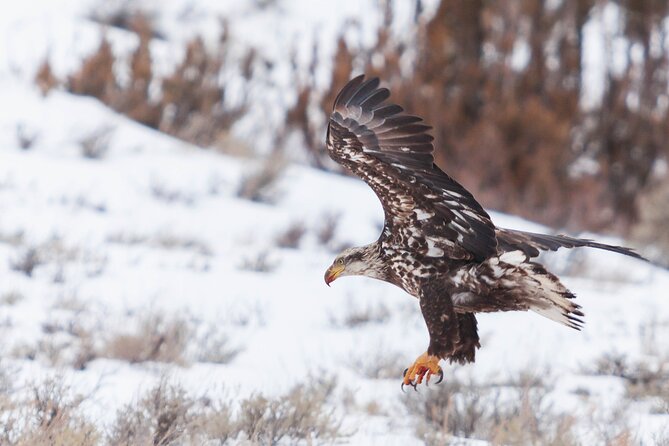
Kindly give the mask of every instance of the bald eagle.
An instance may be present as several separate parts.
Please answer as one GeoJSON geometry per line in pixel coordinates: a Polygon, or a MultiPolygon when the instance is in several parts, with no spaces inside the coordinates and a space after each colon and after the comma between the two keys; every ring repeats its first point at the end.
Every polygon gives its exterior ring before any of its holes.
{"type": "Polygon", "coordinates": [[[429,333],[429,346],[404,373],[402,385],[416,386],[436,374],[443,380],[443,371],[438,363],[443,359],[462,364],[475,361],[475,350],[480,347],[475,312],[532,311],[572,328],[579,329],[584,315],[573,299],[574,295],[542,265],[532,260],[544,250],[554,251],[559,248],[593,247],[643,259],[630,249],[562,235],[547,235],[495,227],[488,214],[465,188],[446,174],[434,163],[432,138],[421,118],[405,114],[399,105],[385,103],[390,94],[387,88],[379,88],[379,79],[364,80],[364,75],[350,81],[336,97],[327,132],[326,143],[330,157],[369,185],[381,202],[386,217],[379,240],[365,246],[347,249],[338,255],[324,275],[328,285],[340,276],[362,275],[394,284],[417,298],[429,333]]]}

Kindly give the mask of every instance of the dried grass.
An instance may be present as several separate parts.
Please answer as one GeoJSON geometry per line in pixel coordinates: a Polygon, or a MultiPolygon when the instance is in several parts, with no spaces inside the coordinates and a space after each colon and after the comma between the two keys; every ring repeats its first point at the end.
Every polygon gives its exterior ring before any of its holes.
{"type": "Polygon", "coordinates": [[[23,250],[14,260],[10,261],[10,266],[12,270],[20,272],[31,278],[35,269],[36,268],[45,262],[37,247],[32,246],[23,250]]]}
{"type": "Polygon", "coordinates": [[[197,338],[197,350],[195,355],[198,362],[205,362],[219,364],[228,364],[234,360],[243,349],[241,347],[233,345],[227,333],[222,329],[220,325],[213,325],[205,330],[197,338]]]}
{"type": "Polygon", "coordinates": [[[634,226],[632,232],[632,236],[640,243],[649,247],[646,254],[652,259],[658,262],[665,267],[669,267],[669,225],[666,223],[669,222],[669,178],[665,178],[663,182],[655,186],[641,197],[639,201],[639,219],[634,226]]]}
{"type": "Polygon", "coordinates": [[[247,439],[255,443],[271,445],[275,445],[285,438],[292,440],[323,441],[332,441],[339,437],[341,425],[331,410],[326,409],[326,403],[334,390],[336,382],[332,379],[322,379],[299,385],[295,387],[285,395],[274,399],[267,398],[261,395],[253,396],[241,402],[241,412],[238,420],[239,428],[247,439]]]}
{"type": "Polygon", "coordinates": [[[169,318],[159,312],[147,316],[139,322],[138,326],[134,332],[114,335],[107,341],[99,356],[123,360],[133,363],[151,361],[186,364],[186,352],[189,342],[192,338],[192,329],[186,320],[176,317],[169,318]]]}
{"type": "Polygon", "coordinates": [[[81,139],[80,141],[81,153],[84,158],[93,159],[103,159],[109,150],[109,146],[115,130],[114,127],[105,126],[95,130],[81,139]]]}
{"type": "Polygon", "coordinates": [[[134,233],[119,232],[108,235],[106,239],[109,243],[121,244],[130,246],[141,245],[168,250],[179,250],[192,251],[200,254],[204,256],[211,256],[213,253],[209,245],[204,241],[196,237],[187,235],[181,235],[170,233],[159,233],[151,236],[134,233]]]}
{"type": "Polygon", "coordinates": [[[275,154],[262,160],[260,166],[254,167],[244,175],[237,190],[237,197],[257,202],[270,204],[275,202],[277,194],[276,186],[278,181],[284,172],[287,165],[286,161],[280,153],[276,152],[275,154]]]}
{"type": "Polygon", "coordinates": [[[251,253],[244,258],[239,266],[240,269],[253,272],[266,273],[274,271],[278,266],[278,261],[272,258],[272,256],[270,252],[266,250],[262,250],[256,253],[251,253]]]}
{"type": "Polygon", "coordinates": [[[347,303],[343,316],[339,316],[331,315],[330,324],[335,327],[352,329],[369,324],[382,324],[387,322],[391,317],[391,313],[387,306],[381,302],[373,303],[360,304],[351,299],[347,303]]]}
{"type": "Polygon", "coordinates": [[[596,360],[594,369],[584,369],[582,372],[593,375],[601,375],[618,377],[624,380],[626,391],[626,397],[632,400],[637,400],[651,398],[658,398],[669,401],[669,358],[663,355],[655,357],[632,361],[624,355],[611,353],[605,353],[596,360]]]}
{"type": "Polygon", "coordinates": [[[428,444],[443,444],[452,436],[482,439],[497,444],[577,445],[574,431],[576,420],[569,415],[554,413],[545,399],[549,391],[540,381],[523,379],[516,385],[506,386],[483,386],[472,381],[464,382],[451,378],[436,386],[424,397],[409,393],[404,401],[410,413],[416,416],[419,422],[416,434],[428,444]]]}
{"type": "Polygon", "coordinates": [[[80,405],[85,400],[83,396],[74,394],[59,378],[49,378],[44,381],[30,386],[28,398],[5,394],[4,400],[0,400],[0,416],[3,421],[0,430],[0,444],[11,446],[50,446],[54,445],[89,446],[98,445],[101,437],[99,431],[82,416],[80,405]]]}
{"type": "Polygon", "coordinates": [[[277,246],[281,248],[296,249],[299,247],[300,242],[307,231],[305,226],[302,222],[296,221],[298,222],[293,222],[290,226],[277,236],[275,240],[277,246]]]}
{"type": "MultiPolygon", "coordinates": [[[[95,20],[132,31],[138,35],[139,44],[131,56],[129,65],[130,78],[128,82],[118,83],[113,67],[117,62],[109,41],[104,37],[98,49],[82,62],[82,66],[68,78],[66,89],[72,93],[93,96],[117,111],[140,123],[201,146],[209,146],[225,140],[232,124],[240,118],[246,109],[246,104],[243,99],[233,106],[226,103],[226,86],[219,75],[222,67],[227,61],[227,36],[223,33],[216,49],[208,50],[202,39],[196,37],[187,43],[184,60],[168,75],[163,78],[157,78],[153,70],[150,46],[152,39],[159,37],[148,18],[140,12],[128,7],[118,9],[107,18],[94,14],[95,20]],[[148,94],[151,85],[158,85],[158,94],[148,94]]],[[[250,73],[256,54],[250,51],[240,64],[250,73]]],[[[49,85],[43,80],[49,78],[45,72],[37,81],[41,85],[49,85]]]]}
{"type": "Polygon", "coordinates": [[[145,394],[137,404],[128,404],[117,412],[116,419],[107,438],[108,443],[114,445],[139,446],[180,444],[185,440],[187,432],[193,421],[193,409],[196,403],[181,387],[170,385],[164,377],[155,387],[145,394]]]}
{"type": "Polygon", "coordinates": [[[44,97],[48,95],[51,90],[59,86],[60,82],[53,72],[51,66],[50,62],[47,57],[42,63],[38,69],[35,75],[34,81],[44,97]]]}
{"type": "Polygon", "coordinates": [[[340,430],[340,423],[327,406],[336,383],[331,379],[312,380],[297,386],[286,394],[271,399],[258,394],[239,401],[239,410],[234,410],[226,400],[212,402],[208,399],[196,399],[189,396],[180,386],[172,385],[163,378],[159,384],[140,399],[138,403],[128,405],[119,411],[107,439],[108,444],[119,445],[216,444],[222,445],[229,441],[238,441],[244,438],[253,444],[274,445],[282,441],[292,444],[298,441],[334,441],[343,435],[340,430]]]}
{"type": "Polygon", "coordinates": [[[193,194],[184,191],[178,188],[171,187],[162,183],[156,182],[151,183],[151,195],[158,200],[170,204],[176,204],[174,203],[182,204],[186,206],[192,206],[195,202],[195,198],[193,194]]]}
{"type": "Polygon", "coordinates": [[[12,306],[24,300],[25,296],[21,292],[17,291],[8,291],[0,295],[0,305],[12,306]]]}
{"type": "Polygon", "coordinates": [[[366,352],[361,352],[357,350],[348,358],[349,365],[356,374],[371,379],[400,379],[403,370],[409,362],[408,358],[396,351],[389,350],[387,347],[379,346],[377,348],[366,352]]]}
{"type": "Polygon", "coordinates": [[[106,103],[110,103],[118,91],[118,85],[113,71],[115,60],[111,45],[107,38],[104,36],[97,50],[84,60],[81,67],[73,74],[68,79],[67,90],[75,94],[93,96],[106,103]]]}
{"type": "Polygon", "coordinates": [[[321,245],[326,246],[330,245],[334,240],[339,222],[340,216],[339,214],[327,213],[329,214],[324,214],[321,220],[320,225],[316,233],[318,240],[321,245]]]}
{"type": "Polygon", "coordinates": [[[30,150],[34,145],[39,138],[39,134],[36,130],[32,130],[24,124],[20,123],[16,125],[16,137],[19,147],[23,150],[30,150]]]}

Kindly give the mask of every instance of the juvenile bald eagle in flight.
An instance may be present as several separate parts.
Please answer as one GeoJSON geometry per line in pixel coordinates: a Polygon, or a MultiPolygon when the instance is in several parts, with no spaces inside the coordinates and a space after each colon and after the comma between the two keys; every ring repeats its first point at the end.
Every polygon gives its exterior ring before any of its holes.
{"type": "Polygon", "coordinates": [[[366,182],[378,196],[385,214],[384,227],[378,240],[366,246],[347,249],[338,255],[324,275],[327,285],[342,275],[361,275],[392,283],[418,299],[429,334],[429,346],[404,373],[402,385],[415,386],[439,374],[439,383],[444,377],[439,363],[442,358],[462,364],[475,361],[475,350],[480,347],[475,312],[533,311],[574,329],[579,329],[584,315],[573,301],[574,295],[542,265],[532,260],[543,250],[555,251],[559,248],[592,247],[643,258],[630,249],[562,235],[545,235],[496,227],[487,213],[468,191],[434,164],[432,138],[421,118],[405,114],[399,105],[385,103],[390,94],[387,88],[379,88],[379,79],[364,80],[364,75],[350,81],[336,97],[327,132],[327,150],[332,159],[366,182]]]}

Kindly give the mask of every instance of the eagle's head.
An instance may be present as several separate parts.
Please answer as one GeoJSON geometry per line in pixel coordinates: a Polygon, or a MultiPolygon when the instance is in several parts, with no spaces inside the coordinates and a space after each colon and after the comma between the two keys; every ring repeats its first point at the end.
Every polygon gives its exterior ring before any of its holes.
{"type": "Polygon", "coordinates": [[[326,284],[328,285],[339,277],[351,275],[360,275],[383,280],[385,268],[381,258],[379,249],[376,243],[360,247],[355,247],[346,249],[337,256],[332,264],[326,271],[324,276],[326,284]]]}

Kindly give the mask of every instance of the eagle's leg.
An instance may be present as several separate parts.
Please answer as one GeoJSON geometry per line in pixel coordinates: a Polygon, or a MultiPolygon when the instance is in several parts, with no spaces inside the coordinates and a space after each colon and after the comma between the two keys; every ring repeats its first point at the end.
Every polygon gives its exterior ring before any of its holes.
{"type": "Polygon", "coordinates": [[[443,371],[439,364],[440,359],[436,356],[430,355],[426,352],[417,358],[415,362],[407,369],[405,370],[403,379],[402,388],[406,385],[411,385],[415,390],[417,385],[422,383],[424,378],[427,386],[432,375],[439,375],[439,379],[436,383],[440,383],[443,379],[443,371]]]}

